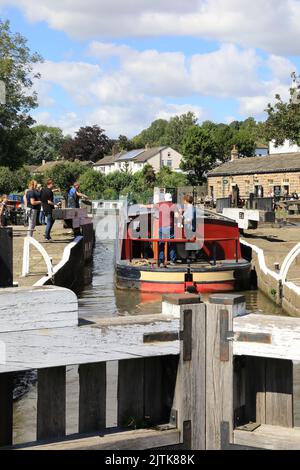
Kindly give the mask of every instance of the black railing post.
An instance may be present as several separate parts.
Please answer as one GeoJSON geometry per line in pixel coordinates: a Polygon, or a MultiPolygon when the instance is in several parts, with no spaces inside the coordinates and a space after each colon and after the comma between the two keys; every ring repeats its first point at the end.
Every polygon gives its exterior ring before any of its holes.
{"type": "Polygon", "coordinates": [[[7,288],[13,286],[13,233],[12,228],[8,228],[0,228],[0,288],[7,288]]]}
{"type": "Polygon", "coordinates": [[[217,248],[216,241],[214,241],[213,244],[213,265],[216,266],[217,262],[217,248]]]}

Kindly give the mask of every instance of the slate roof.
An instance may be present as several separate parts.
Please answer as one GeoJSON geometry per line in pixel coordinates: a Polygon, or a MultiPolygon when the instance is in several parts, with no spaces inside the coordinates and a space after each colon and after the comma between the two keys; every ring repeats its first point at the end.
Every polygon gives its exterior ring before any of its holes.
{"type": "Polygon", "coordinates": [[[136,158],[133,160],[138,163],[142,163],[146,162],[151,158],[158,154],[161,151],[168,147],[155,147],[157,148],[153,148],[147,149],[141,154],[136,158]]]}
{"type": "Polygon", "coordinates": [[[107,156],[106,156],[102,159],[98,161],[94,164],[94,166],[98,166],[114,164],[119,157],[120,157],[122,153],[118,153],[117,155],[107,156]]]}
{"type": "MultiPolygon", "coordinates": [[[[144,163],[155,156],[156,155],[161,151],[168,147],[155,147],[153,148],[145,149],[145,150],[141,152],[138,156],[133,158],[129,160],[128,161],[133,161],[139,163],[144,163]]],[[[97,162],[94,166],[101,166],[113,164],[117,161],[123,161],[122,159],[123,155],[125,157],[124,161],[128,160],[126,159],[127,151],[123,151],[114,156],[107,156],[97,162]]]]}
{"type": "Polygon", "coordinates": [[[264,174],[282,172],[287,172],[300,171],[300,153],[281,153],[283,154],[270,155],[263,157],[240,158],[236,160],[227,162],[212,170],[208,175],[209,177],[216,176],[246,175],[255,174],[264,174]]]}

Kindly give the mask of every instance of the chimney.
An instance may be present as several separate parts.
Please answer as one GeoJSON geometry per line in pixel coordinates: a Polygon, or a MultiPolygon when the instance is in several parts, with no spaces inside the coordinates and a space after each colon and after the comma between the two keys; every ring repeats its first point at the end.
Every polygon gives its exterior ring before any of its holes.
{"type": "Polygon", "coordinates": [[[231,152],[231,161],[235,161],[235,160],[239,159],[239,153],[236,145],[234,145],[231,152]]]}
{"type": "Polygon", "coordinates": [[[44,158],[42,161],[42,166],[45,166],[46,165],[46,161],[44,158]]]}
{"type": "Polygon", "coordinates": [[[148,142],[145,147],[146,151],[147,150],[151,148],[148,142]]]}
{"type": "Polygon", "coordinates": [[[114,144],[112,148],[112,156],[116,156],[119,152],[120,154],[120,149],[118,145],[116,144],[114,144]]]}

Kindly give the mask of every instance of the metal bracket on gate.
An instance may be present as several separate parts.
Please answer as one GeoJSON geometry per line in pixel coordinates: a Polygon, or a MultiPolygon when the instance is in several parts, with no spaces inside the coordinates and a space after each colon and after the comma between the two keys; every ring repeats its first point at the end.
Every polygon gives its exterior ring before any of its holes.
{"type": "Polygon", "coordinates": [[[220,361],[223,362],[228,362],[229,360],[229,342],[234,340],[234,333],[233,331],[229,331],[229,314],[228,310],[224,310],[226,309],[220,311],[220,361]]]}
{"type": "Polygon", "coordinates": [[[186,362],[191,361],[192,357],[192,310],[185,310],[183,314],[183,330],[180,334],[180,338],[183,342],[183,361],[186,362]]]}

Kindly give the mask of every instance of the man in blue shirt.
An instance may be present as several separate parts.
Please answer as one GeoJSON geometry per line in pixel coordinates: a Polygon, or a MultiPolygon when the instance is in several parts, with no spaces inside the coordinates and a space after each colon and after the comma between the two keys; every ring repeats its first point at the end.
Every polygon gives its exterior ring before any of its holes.
{"type": "Polygon", "coordinates": [[[88,199],[88,197],[84,194],[79,192],[80,185],[76,182],[70,190],[69,189],[68,196],[68,208],[79,208],[80,206],[80,198],[88,199]]]}

